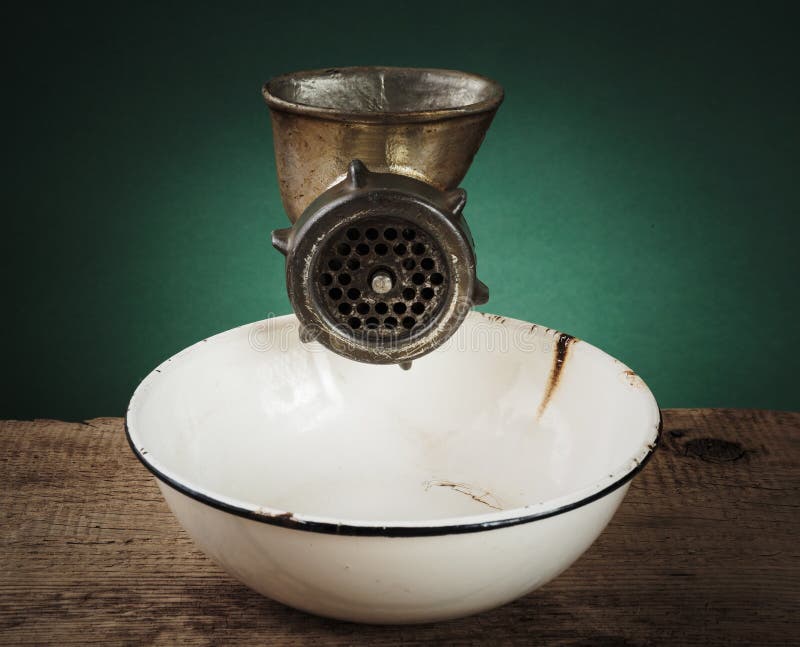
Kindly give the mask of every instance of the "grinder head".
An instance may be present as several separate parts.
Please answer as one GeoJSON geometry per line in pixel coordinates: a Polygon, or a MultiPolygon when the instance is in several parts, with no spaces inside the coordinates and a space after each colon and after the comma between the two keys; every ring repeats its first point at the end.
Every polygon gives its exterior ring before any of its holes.
{"type": "Polygon", "coordinates": [[[343,356],[370,363],[406,363],[439,346],[458,328],[472,305],[487,302],[489,290],[476,278],[473,242],[462,213],[467,196],[461,188],[444,193],[418,180],[395,174],[370,173],[359,160],[352,161],[346,177],[314,201],[293,227],[273,232],[273,245],[286,255],[287,288],[292,305],[300,321],[305,339],[318,341],[343,356]]]}
{"type": "Polygon", "coordinates": [[[458,188],[504,95],[495,82],[476,75],[444,70],[374,67],[300,72],[276,77],[264,86],[264,96],[271,110],[278,176],[282,199],[292,226],[273,232],[273,245],[286,255],[287,290],[305,340],[317,340],[335,352],[352,359],[372,363],[405,365],[441,345],[458,327],[472,305],[488,301],[488,289],[476,278],[474,244],[462,213],[467,193],[458,188]]]}

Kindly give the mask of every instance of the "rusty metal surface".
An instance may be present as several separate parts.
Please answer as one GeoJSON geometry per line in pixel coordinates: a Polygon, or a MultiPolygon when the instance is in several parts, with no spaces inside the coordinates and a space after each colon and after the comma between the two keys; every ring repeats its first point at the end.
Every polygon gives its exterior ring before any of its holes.
{"type": "Polygon", "coordinates": [[[374,172],[395,173],[419,179],[443,191],[456,188],[465,175],[503,98],[502,88],[495,82],[480,76],[457,71],[407,68],[359,67],[300,72],[276,77],[264,85],[263,95],[271,111],[277,172],[283,204],[289,219],[294,223],[317,196],[344,177],[350,160],[360,159],[374,172]]]}

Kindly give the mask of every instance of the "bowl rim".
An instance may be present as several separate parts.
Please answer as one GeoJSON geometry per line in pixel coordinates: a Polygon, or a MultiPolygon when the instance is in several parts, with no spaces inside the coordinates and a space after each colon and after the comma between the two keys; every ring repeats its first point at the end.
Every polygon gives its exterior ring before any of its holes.
{"type": "MultiPolygon", "coordinates": [[[[487,513],[420,521],[410,520],[342,520],[330,517],[310,515],[272,508],[215,493],[179,477],[149,454],[139,440],[135,425],[137,398],[150,387],[151,382],[165,373],[173,360],[198,350],[211,340],[218,340],[247,328],[266,323],[281,324],[297,318],[291,314],[250,323],[228,330],[191,345],[163,362],[146,376],[136,388],[127,408],[124,423],[126,437],[131,450],[148,471],[161,482],[178,492],[212,508],[254,521],[284,528],[328,534],[393,537],[419,537],[471,533],[510,527],[539,521],[575,510],[607,496],[627,483],[642,470],[652,457],[661,440],[663,425],[662,414],[650,389],[642,382],[641,387],[650,398],[657,420],[650,438],[624,464],[596,482],[567,494],[535,504],[487,513]]],[[[480,315],[489,318],[494,325],[520,325],[530,328],[531,323],[472,311],[467,319],[480,315]]],[[[573,338],[584,346],[616,362],[622,371],[630,370],[627,366],[593,345],[573,338]]],[[[565,334],[548,328],[547,332],[556,336],[565,334]]]]}
{"type": "Polygon", "coordinates": [[[393,66],[343,66],[341,67],[309,69],[276,75],[263,84],[261,91],[263,99],[270,109],[293,114],[336,121],[377,124],[401,124],[436,121],[496,111],[504,100],[504,90],[498,82],[480,74],[453,69],[393,66]],[[347,110],[299,102],[284,98],[275,92],[275,86],[283,81],[313,78],[336,73],[355,74],[381,74],[426,73],[466,79],[483,83],[487,90],[486,97],[473,103],[436,108],[404,111],[390,110],[376,112],[347,110]]]}

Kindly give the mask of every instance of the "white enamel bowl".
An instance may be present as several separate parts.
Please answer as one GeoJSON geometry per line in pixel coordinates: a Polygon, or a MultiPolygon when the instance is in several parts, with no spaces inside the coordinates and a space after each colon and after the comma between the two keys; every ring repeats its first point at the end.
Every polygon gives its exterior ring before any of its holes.
{"type": "Polygon", "coordinates": [[[370,623],[430,622],[467,615],[501,605],[538,588],[569,566],[589,547],[614,514],[632,478],[653,452],[660,428],[660,412],[648,387],[625,365],[585,342],[527,323],[473,312],[446,346],[415,362],[411,370],[355,363],[298,340],[297,320],[289,315],[237,328],[195,344],[156,368],[135,391],[127,415],[128,438],[135,453],[154,475],[170,508],[194,541],[226,571],[260,593],[291,606],[324,616],[370,623]]]}

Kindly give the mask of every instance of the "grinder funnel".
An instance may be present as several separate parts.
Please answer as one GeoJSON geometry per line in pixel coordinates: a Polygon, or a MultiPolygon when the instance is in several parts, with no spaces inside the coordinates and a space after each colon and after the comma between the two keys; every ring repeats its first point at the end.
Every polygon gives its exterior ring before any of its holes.
{"type": "Polygon", "coordinates": [[[462,214],[467,194],[457,186],[465,175],[504,96],[498,83],[474,74],[447,70],[380,67],[356,67],[291,73],[273,78],[263,87],[263,95],[271,111],[277,171],[282,201],[293,227],[273,231],[273,245],[286,256],[287,291],[302,328],[303,340],[315,339],[341,355],[369,363],[399,363],[403,365],[441,345],[459,326],[471,306],[488,301],[488,289],[475,276],[474,244],[462,214]]]}
{"type": "Polygon", "coordinates": [[[294,223],[311,201],[344,176],[351,160],[359,158],[372,172],[405,174],[442,190],[455,189],[464,177],[503,98],[502,86],[491,80],[474,74],[448,70],[381,67],[354,67],[292,73],[273,78],[263,87],[263,95],[271,111],[277,171],[283,204],[290,220],[294,223]]]}

